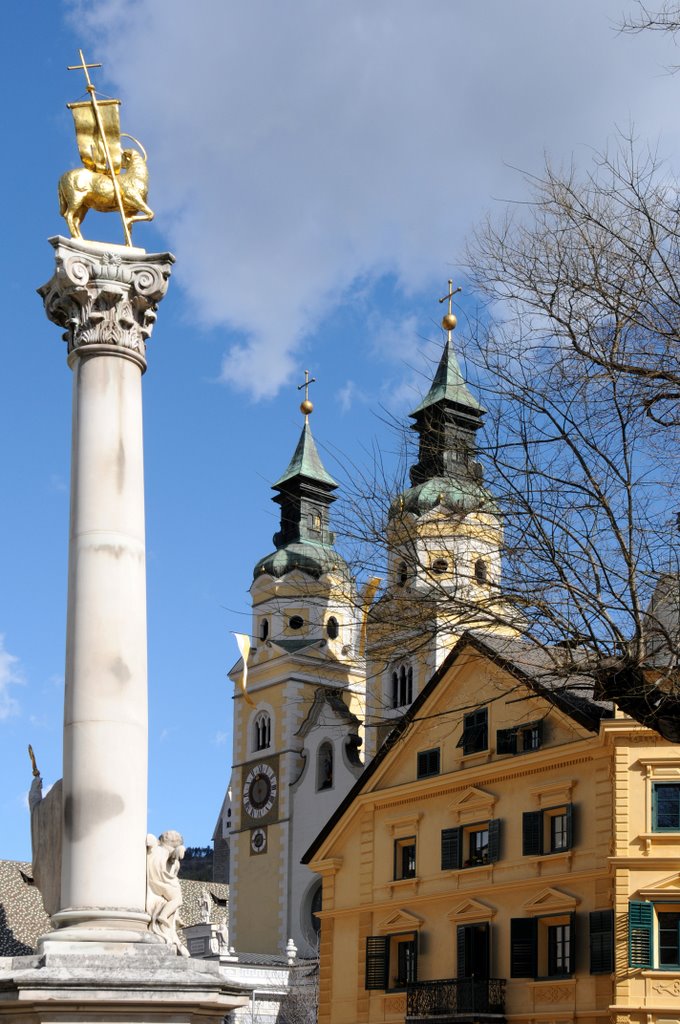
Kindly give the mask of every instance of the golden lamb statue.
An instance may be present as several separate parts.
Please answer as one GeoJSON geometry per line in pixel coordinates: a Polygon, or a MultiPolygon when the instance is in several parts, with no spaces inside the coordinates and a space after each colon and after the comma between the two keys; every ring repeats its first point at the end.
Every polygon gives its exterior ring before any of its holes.
{"type": "Polygon", "coordinates": [[[101,212],[119,212],[123,225],[126,245],[131,245],[130,224],[142,220],[152,220],[154,215],[147,203],[148,180],[147,157],[143,146],[131,136],[120,132],[119,113],[120,101],[116,99],[98,100],[88,72],[90,68],[102,66],[98,64],[87,64],[80,49],[81,64],[69,68],[69,70],[84,70],[90,100],[68,104],[73,114],[79,151],[84,166],[67,171],[60,178],[58,189],[60,212],[67,222],[71,237],[82,238],[81,225],[89,208],[101,212]],[[121,137],[130,138],[142,152],[131,148],[121,149],[121,137]]]}

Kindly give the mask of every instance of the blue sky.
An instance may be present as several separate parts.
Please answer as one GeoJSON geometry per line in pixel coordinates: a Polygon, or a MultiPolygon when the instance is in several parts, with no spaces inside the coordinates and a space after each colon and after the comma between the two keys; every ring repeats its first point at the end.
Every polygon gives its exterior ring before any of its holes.
{"type": "MultiPolygon", "coordinates": [[[[517,169],[539,172],[544,155],[585,165],[617,126],[630,125],[669,158],[678,153],[678,80],[664,70],[678,58],[666,36],[621,37],[612,29],[627,0],[571,3],[429,0],[297,0],[289,5],[272,0],[100,0],[79,4],[28,0],[3,11],[2,81],[6,102],[2,186],[4,215],[1,415],[3,528],[0,540],[0,857],[28,858],[30,845],[25,797],[31,778],[26,746],[32,742],[46,783],[60,776],[66,580],[71,379],[58,329],[45,320],[35,289],[52,275],[52,252],[46,237],[66,231],[56,206],[56,182],[78,160],[67,102],[80,97],[84,83],[65,66],[76,61],[78,47],[105,66],[95,79],[103,92],[123,98],[122,127],[142,140],[150,153],[152,225],[136,228],[135,243],[177,255],[176,269],[152,339],[144,384],[148,573],[150,724],[149,828],[179,828],[191,845],[208,843],[230,773],[231,700],[226,672],[237,656],[230,630],[247,630],[251,568],[270,548],[277,517],[269,489],[293,452],[301,424],[296,387],[307,366],[315,377],[313,429],[330,471],[340,479],[351,464],[363,462],[374,438],[388,452],[395,446],[379,410],[402,416],[416,404],[440,342],[437,298],[458,270],[466,233],[487,211],[500,214],[503,200],[523,200],[525,186],[517,169]]],[[[86,220],[85,236],[119,241],[115,217],[86,220]]]]}

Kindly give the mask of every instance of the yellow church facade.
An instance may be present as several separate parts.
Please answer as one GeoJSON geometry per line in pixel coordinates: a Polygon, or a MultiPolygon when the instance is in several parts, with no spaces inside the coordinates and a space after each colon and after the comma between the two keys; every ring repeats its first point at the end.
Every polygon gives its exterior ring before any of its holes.
{"type": "Polygon", "coordinates": [[[304,861],[323,877],[319,1024],[368,1024],[374,1022],[514,1021],[518,1024],[614,1021],[618,1024],[667,1024],[680,1018],[680,750],[598,700],[589,676],[572,677],[567,688],[559,670],[560,651],[536,651],[520,640],[468,633],[459,641],[306,854],[304,861]]]}

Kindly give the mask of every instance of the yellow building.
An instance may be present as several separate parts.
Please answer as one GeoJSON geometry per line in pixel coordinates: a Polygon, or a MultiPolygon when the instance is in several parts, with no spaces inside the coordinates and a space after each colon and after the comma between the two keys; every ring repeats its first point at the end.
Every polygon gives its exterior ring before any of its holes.
{"type": "Polygon", "coordinates": [[[323,877],[320,1024],[365,1024],[376,1022],[514,1021],[518,1024],[614,1021],[618,1024],[667,1024],[680,1020],[680,750],[597,699],[589,676],[571,677],[566,689],[558,650],[540,651],[517,639],[468,632],[423,689],[303,859],[323,877]]]}

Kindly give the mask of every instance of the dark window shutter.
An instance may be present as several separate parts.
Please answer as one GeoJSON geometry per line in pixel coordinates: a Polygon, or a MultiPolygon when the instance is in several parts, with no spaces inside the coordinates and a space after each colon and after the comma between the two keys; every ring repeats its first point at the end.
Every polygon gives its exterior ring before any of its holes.
{"type": "Polygon", "coordinates": [[[419,937],[418,933],[415,933],[413,941],[413,983],[417,982],[418,978],[418,961],[419,941],[419,937]]]}
{"type": "Polygon", "coordinates": [[[462,851],[461,834],[461,827],[442,830],[441,835],[441,870],[457,869],[461,867],[461,855],[462,851]]]}
{"type": "Polygon", "coordinates": [[[439,774],[440,770],[440,748],[434,748],[434,749],[418,752],[417,759],[417,777],[421,778],[439,774]]]}
{"type": "Polygon", "coordinates": [[[517,751],[517,728],[510,728],[508,729],[498,730],[496,736],[496,750],[497,754],[515,754],[517,751]]]}
{"type": "Polygon", "coordinates": [[[466,975],[466,926],[460,924],[457,928],[457,977],[463,979],[466,975]]]}
{"type": "Polygon", "coordinates": [[[511,978],[535,978],[537,971],[537,919],[527,918],[511,919],[511,978]]]}
{"type": "Polygon", "coordinates": [[[500,819],[494,819],[489,821],[488,826],[488,859],[490,863],[498,861],[500,856],[501,823],[500,819]]]}
{"type": "Polygon", "coordinates": [[[649,902],[630,901],[629,906],[629,966],[634,967],[653,967],[653,904],[649,902]]]}
{"type": "Polygon", "coordinates": [[[543,811],[523,812],[523,855],[540,855],[543,851],[543,811]]]}
{"type": "Polygon", "coordinates": [[[613,943],[614,936],[613,931],[614,920],[613,909],[591,912],[589,916],[590,922],[590,974],[610,973],[614,970],[613,943]]]}
{"type": "Polygon", "coordinates": [[[566,849],[570,849],[573,847],[574,833],[574,808],[572,804],[568,804],[566,807],[566,849]]]}
{"type": "Polygon", "coordinates": [[[575,965],[577,945],[576,940],[576,915],[572,912],[570,915],[570,921],[569,925],[570,933],[570,949],[568,974],[571,976],[575,973],[575,965]]]}
{"type": "Polygon", "coordinates": [[[368,936],[366,940],[366,964],[365,989],[386,990],[388,983],[388,963],[389,939],[385,936],[368,936]]]}

